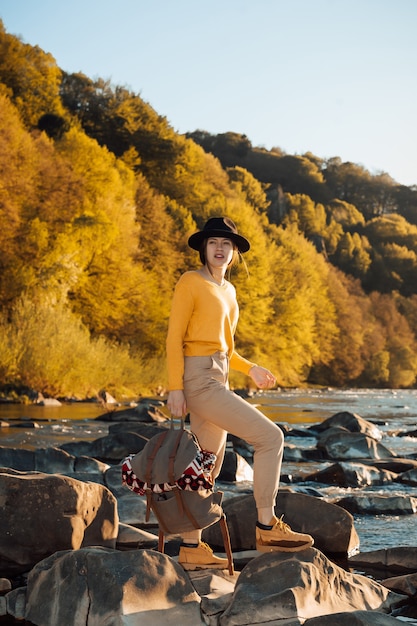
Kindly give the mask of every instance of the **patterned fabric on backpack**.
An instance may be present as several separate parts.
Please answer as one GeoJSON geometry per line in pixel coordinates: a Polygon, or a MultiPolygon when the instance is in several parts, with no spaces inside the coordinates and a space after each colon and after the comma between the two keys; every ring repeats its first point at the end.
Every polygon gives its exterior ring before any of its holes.
{"type": "MultiPolygon", "coordinates": [[[[182,475],[175,481],[175,485],[182,490],[195,491],[213,489],[213,482],[211,474],[215,464],[216,458],[216,454],[203,450],[198,450],[195,458],[185,469],[182,475]]],[[[131,465],[131,461],[134,455],[130,455],[122,461],[122,484],[126,486],[134,492],[142,496],[146,495],[146,489],[149,488],[155,493],[161,493],[171,491],[174,485],[167,482],[148,486],[146,482],[140,480],[134,472],[131,465]]]]}

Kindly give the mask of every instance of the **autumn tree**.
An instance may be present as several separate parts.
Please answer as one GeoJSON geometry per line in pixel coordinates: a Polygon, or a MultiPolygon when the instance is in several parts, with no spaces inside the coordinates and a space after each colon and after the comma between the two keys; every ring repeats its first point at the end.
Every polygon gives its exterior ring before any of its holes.
{"type": "Polygon", "coordinates": [[[60,92],[64,106],[78,119],[87,135],[97,140],[101,146],[105,146],[118,157],[126,156],[131,162],[133,150],[136,156],[134,167],[146,175],[151,184],[164,193],[160,185],[169,180],[173,173],[175,165],[175,160],[182,143],[165,118],[157,114],[155,110],[138,96],[127,89],[119,86],[114,86],[108,81],[98,79],[94,81],[82,74],[64,74],[60,92]]]}
{"type": "Polygon", "coordinates": [[[371,265],[372,260],[371,255],[371,247],[366,237],[361,236],[357,233],[350,234],[349,232],[345,232],[340,238],[331,259],[334,264],[345,272],[357,278],[364,279],[371,265]]]}
{"type": "Polygon", "coordinates": [[[276,228],[271,233],[276,245],[276,253],[271,268],[274,278],[273,298],[274,324],[271,329],[270,343],[274,346],[281,380],[288,384],[299,384],[301,380],[305,380],[314,364],[327,363],[333,354],[333,345],[338,333],[335,314],[335,308],[330,298],[327,284],[328,266],[323,256],[317,252],[313,245],[295,228],[276,228]]]}
{"type": "Polygon", "coordinates": [[[61,79],[61,72],[51,54],[46,53],[37,46],[26,45],[17,37],[6,33],[3,24],[0,19],[0,82],[6,85],[11,99],[18,109],[24,123],[30,128],[36,127],[41,116],[47,113],[53,113],[60,116],[64,113],[59,94],[59,87],[61,79]]]}
{"type": "MultiPolygon", "coordinates": [[[[236,338],[237,349],[248,358],[264,364],[276,373],[280,385],[319,384],[412,387],[416,382],[417,326],[417,189],[399,186],[386,173],[372,175],[360,165],[342,162],[338,157],[326,160],[309,153],[299,156],[253,146],[246,135],[232,132],[214,135],[201,131],[181,136],[150,105],[126,88],[80,74],[62,74],[51,56],[5,33],[0,27],[0,339],[0,375],[4,381],[36,385],[51,393],[95,390],[102,380],[110,388],[122,388],[124,379],[132,390],[152,380],[164,384],[165,340],[173,287],[182,272],[200,266],[198,254],[187,246],[188,236],[213,216],[229,215],[253,245],[229,277],[236,286],[241,313],[236,338]]],[[[249,383],[242,375],[232,373],[232,384],[249,383]]]]}
{"type": "Polygon", "coordinates": [[[332,219],[342,226],[345,229],[350,229],[353,227],[362,226],[366,223],[363,215],[354,205],[340,199],[336,199],[331,201],[327,207],[328,212],[332,219]]]}
{"type": "Polygon", "coordinates": [[[256,179],[265,184],[280,185],[284,191],[293,194],[299,193],[309,195],[315,202],[325,202],[329,199],[320,165],[310,157],[287,155],[277,148],[270,151],[263,148],[253,147],[247,136],[231,132],[220,134],[214,136],[202,131],[187,134],[207,151],[215,155],[220,161],[224,167],[242,167],[249,171],[256,179]]]}
{"type": "Polygon", "coordinates": [[[393,191],[395,198],[395,202],[397,206],[397,212],[405,218],[411,224],[417,225],[417,186],[408,187],[403,185],[397,185],[393,191]]]}
{"type": "Polygon", "coordinates": [[[326,229],[326,212],[324,206],[321,204],[314,203],[312,199],[308,196],[303,194],[295,194],[297,195],[286,194],[287,212],[286,216],[283,222],[284,225],[289,224],[296,224],[300,231],[304,233],[307,238],[311,238],[315,236],[324,236],[326,229]]]}
{"type": "Polygon", "coordinates": [[[24,128],[15,108],[7,98],[0,96],[0,113],[2,121],[0,132],[0,162],[3,192],[0,210],[0,239],[4,237],[2,260],[3,270],[0,280],[0,298],[3,303],[12,302],[23,290],[59,287],[60,291],[68,289],[67,282],[73,280],[69,276],[74,269],[77,275],[78,271],[70,260],[71,253],[64,248],[57,253],[71,215],[80,203],[79,179],[70,166],[55,150],[52,142],[43,134],[31,134],[24,128]]]}
{"type": "Polygon", "coordinates": [[[411,387],[415,382],[417,374],[417,345],[416,338],[407,320],[398,309],[394,297],[388,294],[380,294],[373,292],[370,297],[374,315],[380,324],[380,333],[384,340],[383,352],[389,356],[387,363],[387,377],[379,381],[381,385],[393,388],[411,387]]]}
{"type": "Polygon", "coordinates": [[[363,230],[371,245],[373,260],[364,283],[368,291],[375,290],[385,293],[398,290],[405,295],[411,295],[416,293],[417,265],[417,226],[410,224],[400,215],[392,214],[373,219],[366,224],[363,230]]]}
{"type": "Polygon", "coordinates": [[[315,383],[342,386],[354,385],[359,380],[373,355],[380,354],[384,347],[384,343],[379,333],[380,329],[373,316],[370,303],[358,280],[353,279],[336,268],[329,266],[327,284],[329,297],[334,308],[335,321],[338,331],[333,341],[331,358],[325,363],[321,362],[314,363],[310,373],[309,380],[315,383]]]}
{"type": "Polygon", "coordinates": [[[334,199],[338,199],[353,205],[360,211],[367,220],[396,210],[395,194],[394,193],[395,181],[386,174],[371,175],[367,169],[360,165],[349,162],[342,162],[338,156],[327,160],[327,167],[322,171],[328,188],[334,199]]]}
{"type": "Polygon", "coordinates": [[[227,168],[227,173],[232,187],[245,197],[246,202],[250,204],[258,214],[265,214],[269,207],[270,202],[266,195],[265,187],[251,174],[245,169],[237,166],[232,168],[227,168]]]}

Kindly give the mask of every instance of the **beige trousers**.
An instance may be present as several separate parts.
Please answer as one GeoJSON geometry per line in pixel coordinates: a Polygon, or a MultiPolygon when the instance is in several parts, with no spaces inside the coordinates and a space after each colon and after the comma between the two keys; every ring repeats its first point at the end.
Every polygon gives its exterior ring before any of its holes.
{"type": "MultiPolygon", "coordinates": [[[[211,356],[198,357],[185,357],[184,390],[187,406],[190,416],[191,431],[196,435],[201,448],[214,452],[217,456],[216,466],[213,473],[213,479],[218,476],[223,462],[228,432],[243,439],[254,448],[254,469],[253,487],[254,497],[257,508],[274,507],[279,484],[283,451],[283,435],[281,429],[265,416],[255,407],[230,390],[228,386],[228,356],[218,352],[211,356]]],[[[192,532],[186,536],[191,539],[196,534],[192,532]]]]}

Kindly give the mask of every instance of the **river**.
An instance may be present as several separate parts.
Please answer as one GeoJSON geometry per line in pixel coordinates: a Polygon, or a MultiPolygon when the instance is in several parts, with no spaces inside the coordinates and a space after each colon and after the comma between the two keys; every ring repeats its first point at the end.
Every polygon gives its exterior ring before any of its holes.
{"type": "MultiPolygon", "coordinates": [[[[318,390],[298,390],[273,391],[256,394],[250,401],[255,404],[273,421],[301,428],[320,422],[340,411],[349,411],[378,424],[384,435],[382,443],[399,457],[417,453],[417,439],[409,437],[395,437],[394,432],[417,429],[417,390],[332,389],[318,390]]],[[[103,408],[94,403],[70,403],[57,407],[45,407],[33,405],[21,405],[0,403],[0,421],[12,420],[16,427],[0,428],[0,445],[32,449],[61,444],[68,441],[93,440],[107,434],[108,424],[97,419],[103,412],[103,408]],[[22,422],[28,419],[36,423],[37,428],[24,428],[22,422]]],[[[417,546],[417,515],[396,516],[390,515],[368,516],[355,514],[355,525],[361,541],[361,552],[394,546],[417,546]]],[[[396,495],[407,494],[417,497],[417,488],[405,487],[397,484],[372,489],[373,493],[396,495]]],[[[306,434],[305,438],[295,438],[287,437],[287,441],[304,448],[315,447],[315,439],[306,434]]],[[[332,487],[324,490],[324,496],[345,495],[352,490],[332,487]]],[[[284,464],[282,472],[291,473],[291,464],[284,464]]]]}

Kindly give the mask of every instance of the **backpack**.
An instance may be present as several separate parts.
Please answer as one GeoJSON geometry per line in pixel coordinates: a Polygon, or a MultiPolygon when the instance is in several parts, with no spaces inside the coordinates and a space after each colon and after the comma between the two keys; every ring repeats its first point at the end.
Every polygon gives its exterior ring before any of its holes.
{"type": "Polygon", "coordinates": [[[216,458],[213,453],[202,450],[194,434],[184,428],[184,421],[181,420],[181,429],[175,429],[172,418],[170,428],[152,437],[138,454],[127,456],[122,462],[122,483],[134,492],[147,498],[146,522],[152,510],[159,524],[159,535],[158,550],[164,552],[164,536],[178,534],[196,529],[204,529],[219,521],[229,565],[229,573],[233,574],[233,565],[230,538],[224,513],[221,505],[223,493],[219,491],[214,492],[211,474],[216,458]]]}

